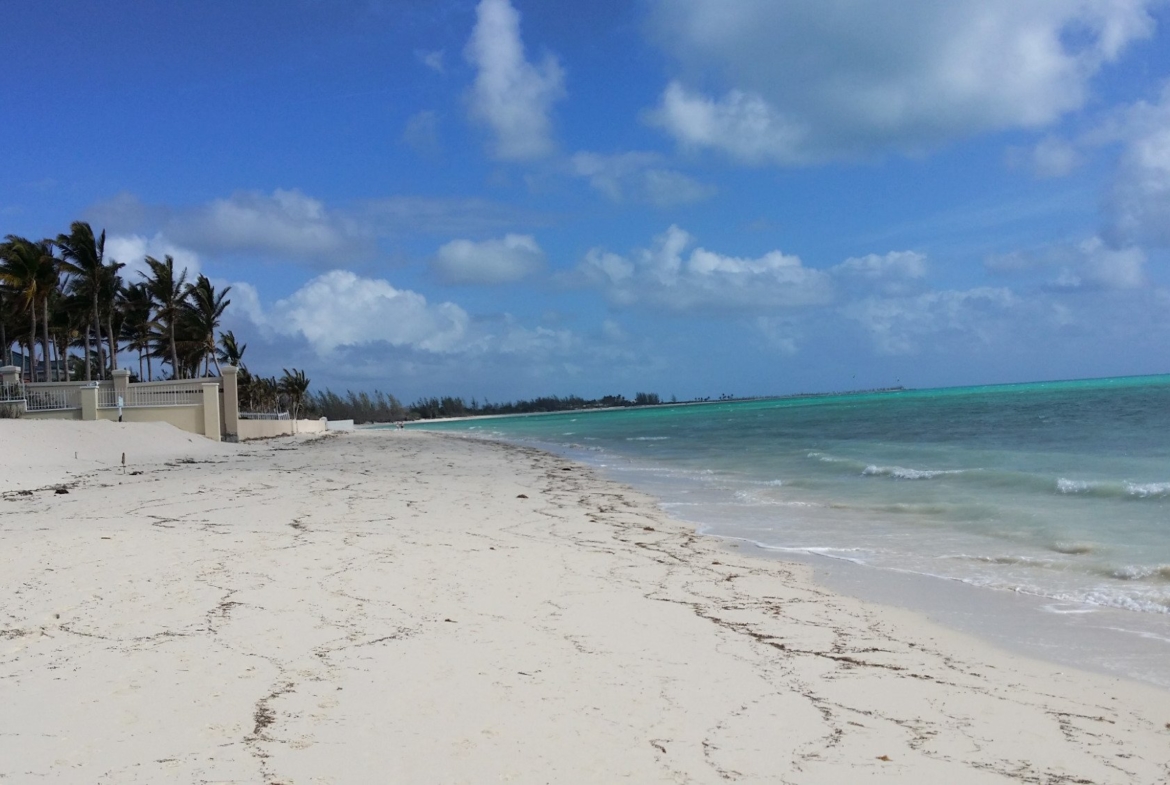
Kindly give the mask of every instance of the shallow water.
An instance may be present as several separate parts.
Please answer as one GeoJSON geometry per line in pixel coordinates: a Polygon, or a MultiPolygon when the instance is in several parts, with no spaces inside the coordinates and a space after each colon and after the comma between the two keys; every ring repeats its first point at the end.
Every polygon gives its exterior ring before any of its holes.
{"type": "Polygon", "coordinates": [[[573,454],[658,497],[673,516],[696,523],[702,532],[747,540],[773,552],[818,554],[883,570],[949,578],[976,586],[1014,591],[1048,601],[1054,611],[1115,609],[1163,617],[1170,613],[1170,376],[1160,376],[694,405],[430,423],[425,426],[533,443],[573,454]]]}

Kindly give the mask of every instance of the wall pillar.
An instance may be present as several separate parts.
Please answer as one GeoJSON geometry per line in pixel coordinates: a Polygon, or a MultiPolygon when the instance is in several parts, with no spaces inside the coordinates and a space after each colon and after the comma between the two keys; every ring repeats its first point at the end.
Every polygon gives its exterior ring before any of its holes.
{"type": "Polygon", "coordinates": [[[14,385],[20,382],[21,369],[16,366],[4,366],[0,368],[0,384],[7,385],[14,385]]]}
{"type": "Polygon", "coordinates": [[[92,421],[98,419],[98,386],[89,386],[78,389],[81,407],[81,420],[92,421]]]}
{"type": "Polygon", "coordinates": [[[114,402],[117,404],[120,398],[123,402],[128,402],[128,395],[130,372],[128,369],[113,369],[112,374],[115,396],[114,402]]]}
{"type": "Polygon", "coordinates": [[[202,384],[203,402],[203,420],[204,434],[207,438],[217,441],[222,441],[220,413],[219,382],[202,384]]]}
{"type": "Polygon", "coordinates": [[[239,369],[231,365],[224,365],[221,369],[223,388],[223,394],[222,398],[224,430],[228,441],[238,441],[239,427],[238,378],[239,369]]]}

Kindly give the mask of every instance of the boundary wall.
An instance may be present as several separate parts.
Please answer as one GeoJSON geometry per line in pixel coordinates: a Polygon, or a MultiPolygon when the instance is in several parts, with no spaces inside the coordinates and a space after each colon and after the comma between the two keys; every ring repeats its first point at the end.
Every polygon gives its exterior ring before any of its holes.
{"type": "MultiPolygon", "coordinates": [[[[224,365],[221,377],[130,384],[128,369],[113,370],[113,381],[21,383],[20,368],[13,366],[0,367],[0,403],[23,406],[22,417],[30,419],[82,420],[106,420],[128,422],[167,422],[185,431],[202,435],[216,441],[241,439],[237,382],[238,368],[224,365]]],[[[317,421],[302,421],[311,424],[299,431],[294,424],[289,432],[316,432],[317,421]]],[[[272,423],[289,426],[289,420],[272,423]]],[[[319,425],[320,432],[326,430],[323,421],[319,425]]],[[[242,438],[258,438],[245,434],[242,438]]]]}

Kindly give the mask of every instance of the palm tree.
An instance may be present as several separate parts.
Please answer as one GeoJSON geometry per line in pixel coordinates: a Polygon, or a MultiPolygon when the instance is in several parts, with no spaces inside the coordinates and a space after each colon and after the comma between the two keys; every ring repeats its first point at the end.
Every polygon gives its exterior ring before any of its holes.
{"type": "Polygon", "coordinates": [[[150,269],[150,274],[143,274],[145,285],[155,305],[156,317],[160,327],[169,344],[170,359],[174,376],[179,379],[180,373],[176,336],[178,325],[187,299],[186,269],[176,276],[173,257],[167,254],[162,262],[150,256],[144,258],[150,269]]]}
{"type": "MultiPolygon", "coordinates": [[[[85,222],[77,221],[72,223],[70,235],[60,234],[55,242],[63,254],[62,268],[78,276],[82,287],[91,297],[92,316],[99,362],[98,367],[99,378],[104,378],[105,359],[102,345],[100,309],[101,297],[104,287],[104,259],[105,231],[95,238],[91,225],[85,222]]],[[[86,381],[90,379],[89,344],[88,337],[85,344],[86,364],[86,381]]]]}
{"type": "Polygon", "coordinates": [[[279,391],[288,397],[289,402],[290,416],[293,420],[298,419],[298,414],[303,404],[304,398],[309,386],[309,380],[303,371],[294,369],[283,369],[284,374],[279,383],[279,391]]]}
{"type": "Polygon", "coordinates": [[[188,288],[187,297],[189,303],[188,312],[193,336],[198,336],[199,348],[203,356],[205,372],[209,374],[211,362],[215,363],[217,374],[221,374],[217,355],[215,334],[223,314],[230,301],[225,298],[231,289],[230,285],[217,293],[207,276],[200,274],[195,283],[188,288]]]}
{"type": "Polygon", "coordinates": [[[30,329],[28,345],[29,349],[29,379],[35,381],[35,345],[37,337],[37,311],[41,311],[43,324],[41,339],[45,381],[50,381],[50,363],[48,321],[48,309],[51,293],[57,290],[59,283],[59,261],[53,255],[52,244],[46,240],[35,242],[10,234],[0,249],[0,279],[16,292],[17,299],[29,313],[30,329]]]}
{"type": "Polygon", "coordinates": [[[246,371],[246,369],[242,362],[242,358],[247,348],[246,344],[238,344],[234,332],[230,330],[220,335],[220,349],[218,353],[218,362],[228,364],[246,371]]]}
{"type": "Polygon", "coordinates": [[[105,319],[106,333],[108,345],[111,371],[118,368],[117,358],[118,348],[117,338],[120,333],[120,323],[124,317],[119,307],[121,292],[124,287],[122,279],[118,272],[125,265],[114,260],[103,266],[100,278],[99,305],[105,319]],[[115,322],[120,322],[116,331],[115,322]]]}
{"type": "Polygon", "coordinates": [[[145,284],[138,283],[123,287],[119,300],[119,309],[123,315],[121,339],[126,342],[128,350],[138,352],[139,370],[139,380],[149,380],[153,376],[150,360],[150,345],[155,336],[156,323],[153,319],[153,302],[145,284]],[[143,361],[145,356],[146,365],[144,374],[143,361]]]}
{"type": "Polygon", "coordinates": [[[8,337],[11,319],[15,310],[10,293],[4,286],[0,284],[0,365],[11,366],[11,344],[8,337]]]}

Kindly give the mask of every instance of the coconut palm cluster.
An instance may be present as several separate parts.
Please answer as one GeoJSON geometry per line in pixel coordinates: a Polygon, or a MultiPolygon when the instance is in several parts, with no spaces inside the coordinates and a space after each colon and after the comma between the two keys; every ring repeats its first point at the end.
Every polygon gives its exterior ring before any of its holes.
{"type": "Polygon", "coordinates": [[[54,239],[35,240],[8,234],[0,248],[0,364],[20,366],[27,381],[106,380],[127,354],[137,359],[137,379],[195,378],[219,373],[219,364],[230,348],[239,360],[234,335],[218,333],[231,287],[216,288],[204,274],[188,281],[186,269],[178,269],[169,254],[160,260],[146,255],[144,272],[124,276],[125,263],[106,256],[104,231],[96,235],[89,223],[79,221],[54,239]]]}

